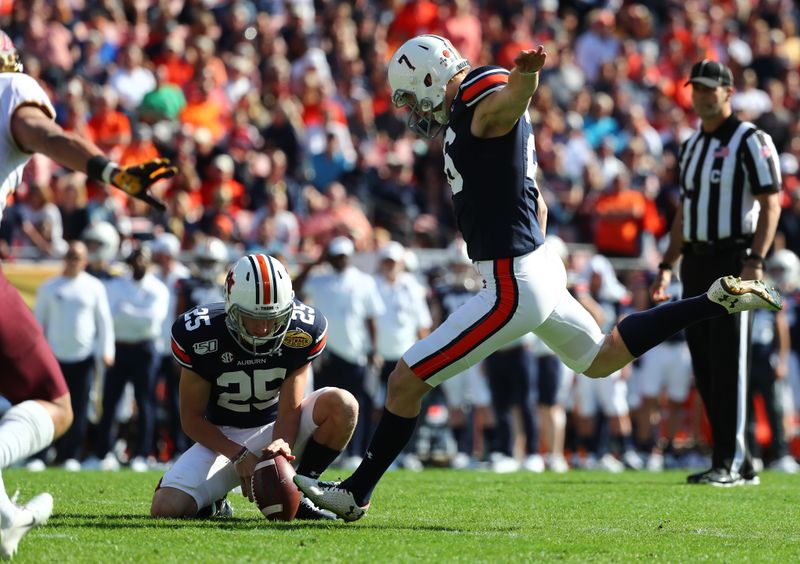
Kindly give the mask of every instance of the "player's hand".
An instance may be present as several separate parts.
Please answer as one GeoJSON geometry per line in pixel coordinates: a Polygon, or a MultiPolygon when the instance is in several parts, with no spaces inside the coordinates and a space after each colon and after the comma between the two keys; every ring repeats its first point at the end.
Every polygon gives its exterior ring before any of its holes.
{"type": "Polygon", "coordinates": [[[254,500],[251,488],[251,479],[255,471],[255,467],[258,462],[258,456],[250,451],[247,456],[239,462],[234,464],[234,468],[239,476],[242,493],[242,495],[252,502],[254,500]]]}
{"type": "Polygon", "coordinates": [[[167,159],[158,158],[140,164],[123,167],[116,170],[111,174],[111,184],[136,198],[140,199],[162,211],[166,209],[165,205],[148,193],[148,189],[154,184],[160,180],[174,177],[178,169],[167,159]]]}
{"type": "Polygon", "coordinates": [[[284,456],[287,460],[291,461],[295,459],[295,456],[291,454],[291,449],[287,442],[283,439],[276,439],[262,450],[264,458],[269,458],[280,454],[284,456]]]}
{"type": "Polygon", "coordinates": [[[514,64],[519,72],[527,74],[531,74],[539,71],[543,68],[547,56],[544,50],[544,46],[540,45],[536,50],[524,50],[520,52],[514,60],[514,64]]]}
{"type": "Polygon", "coordinates": [[[665,270],[659,269],[658,273],[650,287],[650,295],[652,300],[656,303],[660,303],[668,300],[672,298],[672,295],[666,292],[667,289],[671,280],[672,272],[669,270],[665,270]]]}

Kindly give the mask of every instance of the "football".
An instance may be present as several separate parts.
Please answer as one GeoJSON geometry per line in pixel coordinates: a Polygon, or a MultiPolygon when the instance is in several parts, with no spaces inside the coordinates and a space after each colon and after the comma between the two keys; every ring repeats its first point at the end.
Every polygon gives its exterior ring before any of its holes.
{"type": "Polygon", "coordinates": [[[256,505],[262,513],[268,520],[291,521],[296,515],[299,505],[301,494],[293,482],[295,471],[291,464],[284,456],[280,455],[263,459],[258,462],[251,480],[251,487],[256,505]]]}

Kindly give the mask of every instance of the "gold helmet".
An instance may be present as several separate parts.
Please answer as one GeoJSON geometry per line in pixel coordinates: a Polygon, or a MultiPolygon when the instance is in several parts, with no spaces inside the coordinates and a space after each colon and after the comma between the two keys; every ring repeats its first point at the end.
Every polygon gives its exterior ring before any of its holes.
{"type": "Polygon", "coordinates": [[[0,30],[0,72],[23,72],[23,66],[20,60],[19,54],[9,36],[4,31],[0,30]]]}

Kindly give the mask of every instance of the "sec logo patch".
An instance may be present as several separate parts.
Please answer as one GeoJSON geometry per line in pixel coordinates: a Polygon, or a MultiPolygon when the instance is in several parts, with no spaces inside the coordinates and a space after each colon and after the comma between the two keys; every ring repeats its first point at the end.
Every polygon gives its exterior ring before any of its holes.
{"type": "Polygon", "coordinates": [[[297,330],[288,331],[285,336],[283,344],[291,348],[303,348],[309,346],[312,342],[312,338],[310,334],[300,329],[295,329],[297,330]]]}

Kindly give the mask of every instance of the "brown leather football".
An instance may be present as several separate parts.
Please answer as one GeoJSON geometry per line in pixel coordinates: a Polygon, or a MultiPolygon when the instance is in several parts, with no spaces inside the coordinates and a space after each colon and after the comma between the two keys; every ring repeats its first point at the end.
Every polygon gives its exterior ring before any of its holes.
{"type": "Polygon", "coordinates": [[[284,456],[279,454],[273,457],[263,459],[258,462],[251,480],[251,487],[256,505],[262,513],[268,520],[291,521],[296,515],[299,505],[301,494],[293,482],[295,471],[291,464],[284,456]]]}

